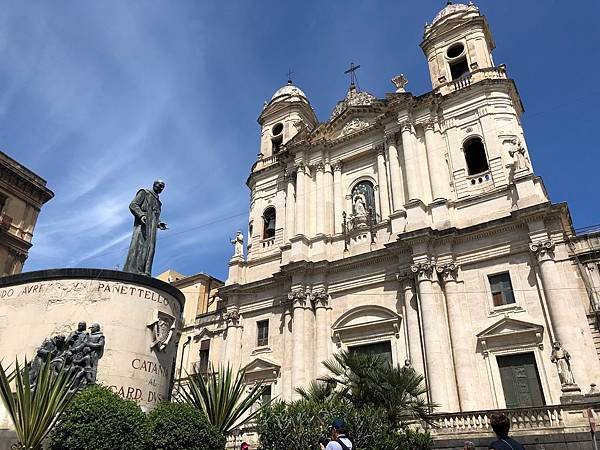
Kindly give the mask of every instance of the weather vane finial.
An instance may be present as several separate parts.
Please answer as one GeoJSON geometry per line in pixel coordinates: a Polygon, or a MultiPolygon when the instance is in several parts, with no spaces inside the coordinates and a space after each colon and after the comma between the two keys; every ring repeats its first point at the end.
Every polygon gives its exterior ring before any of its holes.
{"type": "Polygon", "coordinates": [[[351,67],[344,72],[346,74],[350,74],[350,88],[352,88],[356,87],[357,90],[359,90],[357,78],[355,71],[360,68],[360,65],[356,65],[355,66],[353,62],[351,62],[350,66],[351,67]]]}

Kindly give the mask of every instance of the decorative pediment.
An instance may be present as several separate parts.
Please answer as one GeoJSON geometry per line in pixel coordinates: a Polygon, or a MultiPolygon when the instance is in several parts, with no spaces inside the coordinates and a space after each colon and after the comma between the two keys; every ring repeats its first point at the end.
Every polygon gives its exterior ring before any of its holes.
{"type": "Polygon", "coordinates": [[[369,127],[370,123],[360,118],[355,118],[346,122],[340,132],[340,136],[345,136],[362,130],[369,127]]]}
{"type": "Polygon", "coordinates": [[[387,308],[375,305],[363,305],[350,310],[345,313],[336,320],[332,327],[334,340],[338,342],[355,340],[365,336],[394,336],[399,337],[400,329],[401,316],[397,313],[387,308]]]}
{"type": "Polygon", "coordinates": [[[280,373],[281,366],[270,360],[266,358],[262,357],[257,357],[244,367],[247,380],[264,379],[277,379],[280,373]]]}
{"type": "Polygon", "coordinates": [[[544,327],[540,325],[514,319],[508,317],[504,317],[489,327],[477,334],[478,346],[484,354],[493,349],[511,348],[520,347],[542,346],[543,339],[544,327]]]}
{"type": "Polygon", "coordinates": [[[194,335],[193,338],[194,342],[198,342],[204,339],[210,339],[224,331],[224,329],[219,329],[211,330],[207,328],[203,328],[200,332],[194,335]]]}

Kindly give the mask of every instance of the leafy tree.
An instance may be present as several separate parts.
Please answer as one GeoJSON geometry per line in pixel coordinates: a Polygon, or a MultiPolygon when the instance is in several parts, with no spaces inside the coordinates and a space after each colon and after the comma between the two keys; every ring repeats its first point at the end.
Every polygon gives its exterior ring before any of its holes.
{"type": "Polygon", "coordinates": [[[387,413],[384,408],[371,405],[356,407],[348,399],[338,398],[331,398],[325,401],[300,400],[292,403],[276,402],[264,409],[257,418],[257,427],[261,448],[265,450],[291,450],[302,449],[319,450],[318,441],[320,437],[327,437],[329,426],[333,419],[340,418],[346,422],[355,450],[396,450],[400,449],[413,450],[428,450],[432,448],[431,438],[428,434],[410,431],[396,431],[396,427],[387,420],[387,413]]]}
{"type": "Polygon", "coordinates": [[[177,450],[181,449],[194,450],[217,450],[225,448],[226,441],[225,437],[209,424],[206,418],[199,410],[188,404],[165,402],[161,403],[148,414],[150,450],[177,450]]]}
{"type": "Polygon", "coordinates": [[[14,369],[6,368],[0,363],[0,395],[7,411],[13,423],[18,440],[15,448],[20,449],[37,450],[42,448],[42,442],[61,416],[74,395],[70,390],[73,384],[73,373],[61,368],[56,372],[52,368],[50,362],[42,363],[36,381],[35,388],[31,388],[28,364],[26,360],[23,369],[16,360],[14,369]],[[11,385],[14,380],[14,393],[11,385]]]}
{"type": "Polygon", "coordinates": [[[317,380],[318,381],[313,380],[306,389],[299,387],[295,389],[298,394],[305,400],[320,401],[324,401],[331,398],[335,395],[334,386],[333,384],[317,380]]]}
{"type": "Polygon", "coordinates": [[[373,405],[382,407],[387,411],[389,420],[398,427],[403,426],[404,422],[418,419],[430,422],[430,412],[437,405],[426,402],[426,390],[424,386],[424,378],[413,369],[409,367],[392,366],[380,355],[365,354],[357,352],[342,351],[323,363],[332,374],[322,378],[322,382],[335,388],[336,395],[351,402],[356,406],[373,405]]]}
{"type": "Polygon", "coordinates": [[[145,414],[135,402],[123,399],[106,387],[99,385],[90,385],[77,394],[50,435],[50,450],[79,450],[83,449],[106,450],[143,450],[147,448],[148,423],[145,414]]]}
{"type": "Polygon", "coordinates": [[[248,393],[246,393],[247,386],[245,382],[245,370],[239,370],[235,375],[230,365],[226,367],[220,366],[218,372],[211,368],[210,373],[206,375],[196,375],[189,377],[187,385],[182,387],[178,400],[192,405],[205,414],[209,422],[223,434],[227,435],[234,429],[253,419],[266,405],[261,405],[252,411],[250,410],[259,400],[263,392],[264,386],[260,382],[251,387],[248,393]]]}

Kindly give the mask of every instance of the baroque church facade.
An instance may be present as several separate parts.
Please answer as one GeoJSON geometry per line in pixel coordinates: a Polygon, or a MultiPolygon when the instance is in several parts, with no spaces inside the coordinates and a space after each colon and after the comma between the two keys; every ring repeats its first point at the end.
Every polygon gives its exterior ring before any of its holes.
{"type": "Polygon", "coordinates": [[[493,63],[494,41],[487,21],[475,5],[449,4],[426,26],[421,44],[431,76],[432,91],[417,96],[405,91],[406,79],[401,74],[392,80],[397,89],[381,100],[351,84],[346,97],[337,104],[327,121],[319,122],[306,95],[290,82],[276,92],[260,114],[260,152],[247,181],[251,194],[246,249],[239,238],[215,311],[196,318],[194,341],[212,362],[246,367],[248,380],[266,380],[269,395],[286,400],[297,398],[296,389],[325,374],[322,362],[343,349],[383,354],[394,364],[409,365],[425,375],[430,400],[438,404],[441,413],[557,404],[566,398],[587,393],[591,384],[600,382],[600,360],[588,319],[592,305],[569,245],[574,233],[567,204],[553,204],[532,165],[521,122],[523,107],[514,81],[510,79],[504,66],[493,63]]]}

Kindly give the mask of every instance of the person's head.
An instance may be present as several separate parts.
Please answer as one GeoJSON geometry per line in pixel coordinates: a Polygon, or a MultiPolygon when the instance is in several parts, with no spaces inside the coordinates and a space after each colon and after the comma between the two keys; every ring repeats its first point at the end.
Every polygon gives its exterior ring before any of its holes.
{"type": "Polygon", "coordinates": [[[100,331],[100,325],[97,323],[95,323],[90,326],[91,333],[95,333],[100,331]]]}
{"type": "Polygon", "coordinates": [[[348,434],[347,433],[346,426],[345,422],[341,419],[336,419],[332,421],[330,430],[332,438],[332,439],[336,439],[340,436],[348,434]]]}
{"type": "Polygon", "coordinates": [[[165,186],[165,182],[162,180],[155,180],[153,184],[153,189],[155,193],[159,194],[164,190],[165,186]]]}
{"type": "Polygon", "coordinates": [[[505,414],[499,413],[501,414],[494,414],[491,416],[490,423],[493,430],[500,438],[506,438],[508,435],[510,427],[510,422],[508,418],[505,414]]]}
{"type": "Polygon", "coordinates": [[[86,330],[87,326],[86,322],[82,321],[78,323],[78,331],[82,332],[86,330]]]}
{"type": "Polygon", "coordinates": [[[464,450],[474,450],[476,449],[475,444],[471,441],[465,441],[464,444],[464,450]]]}

